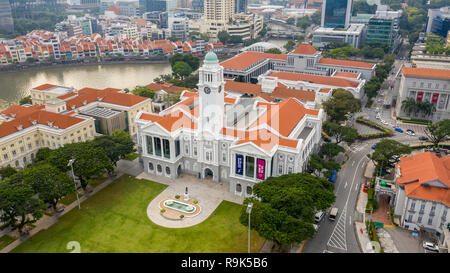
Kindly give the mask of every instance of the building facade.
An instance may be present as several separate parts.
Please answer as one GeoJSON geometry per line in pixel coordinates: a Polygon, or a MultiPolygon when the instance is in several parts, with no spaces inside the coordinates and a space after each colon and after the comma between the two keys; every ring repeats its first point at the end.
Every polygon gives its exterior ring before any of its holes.
{"type": "Polygon", "coordinates": [[[429,151],[409,157],[401,157],[399,162],[396,167],[395,175],[397,188],[394,213],[394,217],[398,218],[401,226],[407,229],[427,233],[441,242],[444,240],[443,231],[447,226],[450,221],[450,155],[440,158],[429,151]]]}
{"type": "Polygon", "coordinates": [[[223,69],[214,53],[210,52],[206,56],[204,65],[199,70],[199,92],[184,92],[180,102],[156,115],[142,112],[138,116],[136,122],[138,130],[138,142],[140,154],[146,172],[171,178],[175,178],[184,173],[192,174],[200,178],[209,179],[215,182],[224,182],[229,184],[230,192],[242,196],[253,196],[253,185],[271,176],[278,176],[283,174],[301,172],[305,169],[311,153],[318,149],[323,115],[323,110],[307,109],[299,100],[291,98],[278,103],[272,103],[259,98],[232,96],[224,91],[225,81],[223,75],[223,69]]]}
{"type": "Polygon", "coordinates": [[[322,7],[322,19],[321,26],[327,28],[347,28],[350,22],[353,0],[324,0],[322,7]]]}
{"type": "Polygon", "coordinates": [[[389,52],[395,51],[398,47],[400,43],[401,38],[398,32],[399,31],[398,24],[394,21],[398,19],[394,19],[383,17],[379,17],[375,16],[369,20],[367,27],[366,43],[372,43],[377,42],[382,45],[387,44],[389,48],[389,52]]]}
{"type": "Polygon", "coordinates": [[[427,68],[418,68],[402,67],[402,74],[398,88],[399,90],[396,105],[396,112],[398,117],[408,117],[431,120],[432,122],[450,118],[450,109],[449,105],[450,95],[450,70],[427,68]],[[428,115],[422,112],[414,113],[415,112],[410,112],[402,106],[407,98],[413,99],[416,103],[423,102],[430,102],[434,104],[435,111],[428,115]]]}
{"type": "Polygon", "coordinates": [[[14,25],[12,16],[10,3],[9,0],[0,0],[0,32],[9,33],[15,32],[14,31],[14,25]]]}
{"type": "Polygon", "coordinates": [[[366,26],[363,24],[352,24],[347,28],[337,29],[333,28],[329,28],[321,27],[315,30],[313,36],[313,45],[319,48],[323,48],[331,43],[347,43],[356,48],[358,48],[364,43],[364,39],[366,32],[366,26]]]}

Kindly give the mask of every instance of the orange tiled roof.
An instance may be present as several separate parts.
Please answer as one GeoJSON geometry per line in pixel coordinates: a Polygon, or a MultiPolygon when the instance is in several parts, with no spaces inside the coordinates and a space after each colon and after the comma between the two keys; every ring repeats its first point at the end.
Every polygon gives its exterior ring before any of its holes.
{"type": "Polygon", "coordinates": [[[327,76],[313,75],[299,73],[285,72],[273,72],[269,76],[277,77],[281,79],[293,81],[301,81],[310,82],[318,84],[341,87],[351,87],[355,88],[359,86],[359,82],[347,79],[331,77],[327,76]]]}
{"type": "Polygon", "coordinates": [[[42,84],[42,85],[32,88],[34,90],[44,91],[54,87],[56,87],[56,85],[50,84],[42,84]]]}
{"type": "Polygon", "coordinates": [[[252,94],[260,97],[267,101],[274,101],[273,97],[272,99],[268,94],[262,92],[262,90],[261,85],[232,81],[225,81],[225,91],[237,92],[242,93],[252,94]]]}
{"type": "Polygon", "coordinates": [[[120,105],[126,106],[130,107],[148,99],[149,98],[123,93],[119,93],[115,91],[119,89],[115,89],[107,88],[103,90],[89,88],[83,88],[78,91],[78,95],[65,101],[68,109],[72,109],[72,107],[78,108],[84,105],[84,101],[87,104],[95,101],[99,101],[100,97],[102,102],[110,103],[120,105]]]}
{"type": "Polygon", "coordinates": [[[295,54],[312,55],[316,53],[317,51],[311,44],[305,43],[303,43],[299,45],[293,52],[295,54]]]}
{"type": "Polygon", "coordinates": [[[425,68],[421,68],[403,67],[402,70],[403,75],[408,76],[415,77],[428,78],[449,79],[450,79],[450,70],[441,69],[425,68]]]}
{"type": "Polygon", "coordinates": [[[183,91],[188,89],[184,87],[173,86],[175,85],[168,83],[161,83],[163,84],[155,83],[151,83],[146,86],[146,87],[155,91],[158,91],[163,90],[169,93],[177,94],[180,93],[183,91]]]}
{"type": "Polygon", "coordinates": [[[358,78],[358,75],[353,73],[347,72],[337,72],[339,73],[335,73],[334,76],[339,77],[352,78],[356,78],[354,79],[358,78]]]}
{"type": "Polygon", "coordinates": [[[278,98],[290,98],[292,97],[302,101],[315,101],[315,92],[295,89],[291,89],[282,85],[280,85],[274,89],[271,95],[272,96],[278,98]]]}
{"type": "Polygon", "coordinates": [[[253,64],[262,60],[268,59],[279,60],[287,60],[287,55],[285,54],[273,54],[269,53],[251,52],[244,52],[232,58],[221,63],[221,64],[224,68],[242,70],[252,65],[253,64]]]}
{"type": "Polygon", "coordinates": [[[161,116],[152,114],[144,113],[140,116],[140,119],[146,120],[158,123],[160,125],[168,131],[171,132],[181,128],[197,129],[197,123],[195,122],[181,111],[177,110],[165,116],[161,116]]]}
{"type": "Polygon", "coordinates": [[[404,185],[405,190],[405,194],[409,197],[440,202],[450,207],[450,156],[440,158],[430,152],[425,152],[411,157],[401,157],[397,166],[400,166],[401,176],[397,178],[397,183],[404,185]],[[433,186],[429,184],[434,181],[437,181],[441,183],[441,187],[433,186]]]}
{"type": "Polygon", "coordinates": [[[342,66],[360,68],[370,69],[374,68],[375,64],[372,64],[364,62],[347,60],[343,60],[326,58],[321,58],[319,61],[320,64],[330,65],[337,66],[342,66]]]}
{"type": "Polygon", "coordinates": [[[291,148],[296,148],[298,144],[298,140],[291,139],[287,139],[282,137],[278,137],[278,136],[265,129],[250,131],[237,130],[229,128],[223,128],[222,131],[223,135],[233,136],[240,139],[237,145],[251,142],[258,146],[266,151],[271,151],[275,145],[283,146],[291,148]]]}

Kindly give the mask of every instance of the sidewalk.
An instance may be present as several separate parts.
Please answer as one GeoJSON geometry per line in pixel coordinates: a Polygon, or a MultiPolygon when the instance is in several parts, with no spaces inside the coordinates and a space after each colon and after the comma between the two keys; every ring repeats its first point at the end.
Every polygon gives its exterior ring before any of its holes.
{"type": "MultiPolygon", "coordinates": [[[[74,202],[64,208],[64,211],[53,216],[52,217],[45,215],[39,220],[35,223],[35,227],[26,235],[21,236],[21,237],[4,248],[0,250],[0,253],[7,253],[12,250],[31,237],[40,231],[47,229],[54,224],[58,222],[59,218],[78,206],[78,202],[75,200],[74,202]]],[[[87,193],[80,198],[80,204],[86,200],[91,196],[95,194],[110,184],[119,177],[125,173],[117,172],[117,176],[112,178],[111,177],[107,180],[92,190],[93,192],[87,193]]]]}
{"type": "Polygon", "coordinates": [[[369,237],[367,232],[365,223],[363,223],[355,221],[355,233],[357,234],[357,238],[362,252],[365,253],[375,253],[375,252],[372,247],[372,244],[369,237]],[[362,229],[362,234],[361,232],[362,229]]]}

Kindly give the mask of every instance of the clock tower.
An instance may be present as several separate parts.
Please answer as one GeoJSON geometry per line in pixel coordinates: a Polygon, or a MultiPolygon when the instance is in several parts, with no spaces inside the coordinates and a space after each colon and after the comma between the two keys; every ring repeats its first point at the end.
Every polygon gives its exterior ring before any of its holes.
{"type": "Polygon", "coordinates": [[[199,100],[199,109],[200,111],[198,127],[200,133],[207,131],[218,137],[220,132],[224,124],[224,86],[225,82],[223,76],[223,67],[219,65],[219,62],[216,54],[211,51],[206,54],[204,63],[199,70],[199,80],[198,84],[199,100]]]}

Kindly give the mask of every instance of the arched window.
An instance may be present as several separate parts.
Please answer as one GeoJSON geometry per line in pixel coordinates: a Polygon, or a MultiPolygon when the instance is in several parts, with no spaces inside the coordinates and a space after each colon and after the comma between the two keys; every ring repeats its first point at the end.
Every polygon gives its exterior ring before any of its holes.
{"type": "Polygon", "coordinates": [[[171,172],[170,167],[166,167],[166,174],[169,175],[170,175],[171,172]]]}
{"type": "Polygon", "coordinates": [[[239,193],[242,191],[242,187],[241,184],[236,184],[236,192],[240,192],[239,193]]]}
{"type": "Polygon", "coordinates": [[[247,195],[252,195],[252,187],[248,186],[247,187],[246,189],[247,195]]]}
{"type": "Polygon", "coordinates": [[[162,166],[161,165],[157,165],[157,170],[160,174],[162,171],[162,166]]]}
{"type": "Polygon", "coordinates": [[[153,163],[149,162],[148,167],[149,165],[149,170],[152,171],[154,170],[154,167],[153,163]]]}

